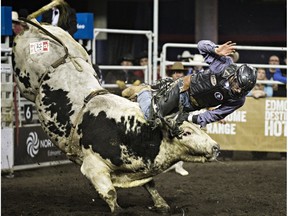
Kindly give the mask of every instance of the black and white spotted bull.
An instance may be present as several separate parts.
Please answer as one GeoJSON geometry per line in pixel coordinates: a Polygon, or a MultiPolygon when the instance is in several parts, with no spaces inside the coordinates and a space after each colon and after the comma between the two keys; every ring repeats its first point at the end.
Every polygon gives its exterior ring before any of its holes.
{"type": "Polygon", "coordinates": [[[97,191],[109,206],[112,212],[118,211],[122,208],[118,207],[115,187],[126,188],[138,186],[144,186],[153,198],[155,210],[169,211],[169,206],[154,188],[153,176],[162,172],[180,160],[205,162],[216,158],[219,150],[218,144],[196,125],[185,122],[181,126],[184,132],[181,138],[171,138],[165,128],[152,129],[145,120],[138,104],[116,95],[111,94],[101,87],[97,79],[96,73],[91,65],[88,54],[71,36],[60,28],[47,25],[41,25],[35,20],[28,22],[25,31],[15,38],[13,48],[15,77],[19,88],[23,96],[34,102],[43,128],[54,144],[64,152],[73,161],[81,165],[81,172],[90,180],[97,191]],[[31,22],[41,27],[34,26],[31,22]]]}

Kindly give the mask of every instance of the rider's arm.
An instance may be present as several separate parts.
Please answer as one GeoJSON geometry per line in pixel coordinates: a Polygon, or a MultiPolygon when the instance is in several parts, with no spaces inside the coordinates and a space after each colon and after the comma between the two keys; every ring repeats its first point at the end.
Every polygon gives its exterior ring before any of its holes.
{"type": "Polygon", "coordinates": [[[228,56],[232,52],[236,49],[234,47],[235,43],[228,42],[222,45],[218,46],[216,44],[209,40],[202,40],[198,42],[198,46],[197,46],[199,51],[204,57],[205,62],[210,65],[209,66],[210,70],[215,73],[219,73],[220,72],[229,65],[233,63],[232,58],[228,56]]]}
{"type": "Polygon", "coordinates": [[[193,122],[198,124],[204,127],[209,123],[216,122],[225,118],[225,117],[233,112],[242,106],[244,106],[243,105],[245,101],[245,97],[242,98],[238,100],[231,100],[226,103],[221,105],[215,109],[213,110],[208,110],[198,115],[194,115],[192,118],[193,122]]]}

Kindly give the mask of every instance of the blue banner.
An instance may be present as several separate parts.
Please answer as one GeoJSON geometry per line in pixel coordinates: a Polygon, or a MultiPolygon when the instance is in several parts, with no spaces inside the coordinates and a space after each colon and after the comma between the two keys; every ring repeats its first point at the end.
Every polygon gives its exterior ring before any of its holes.
{"type": "Polygon", "coordinates": [[[74,35],[73,37],[76,39],[93,39],[93,32],[94,26],[93,21],[94,23],[94,18],[93,13],[78,13],[76,14],[77,20],[77,31],[74,35]]]}
{"type": "Polygon", "coordinates": [[[12,7],[5,6],[1,6],[1,36],[8,36],[12,35],[12,7]]]}

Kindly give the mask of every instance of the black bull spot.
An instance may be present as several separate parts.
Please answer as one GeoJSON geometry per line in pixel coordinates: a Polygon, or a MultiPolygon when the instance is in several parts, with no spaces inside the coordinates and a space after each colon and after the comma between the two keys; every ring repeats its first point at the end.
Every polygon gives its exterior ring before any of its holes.
{"type": "Polygon", "coordinates": [[[139,157],[143,159],[146,164],[149,161],[154,162],[155,157],[158,155],[161,142],[163,137],[160,128],[153,130],[146,124],[142,124],[136,121],[134,126],[135,116],[130,116],[127,122],[122,116],[121,122],[116,122],[115,119],[111,119],[107,117],[105,112],[101,111],[96,117],[92,112],[88,112],[83,115],[83,120],[78,127],[78,133],[82,135],[79,143],[88,149],[90,145],[93,151],[98,153],[105,159],[110,159],[113,164],[120,167],[124,162],[121,158],[121,145],[125,145],[127,147],[128,153],[131,157],[139,157]],[[135,125],[137,130],[129,130],[129,127],[133,129],[135,125]]]}

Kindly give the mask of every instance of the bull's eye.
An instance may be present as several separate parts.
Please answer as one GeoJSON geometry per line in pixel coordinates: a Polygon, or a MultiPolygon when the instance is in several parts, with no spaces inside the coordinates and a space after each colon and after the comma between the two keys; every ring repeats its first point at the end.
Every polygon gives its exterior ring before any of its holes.
{"type": "Polygon", "coordinates": [[[187,136],[191,135],[191,132],[187,131],[186,130],[183,134],[183,136],[187,136]]]}

